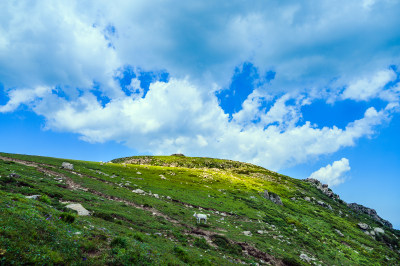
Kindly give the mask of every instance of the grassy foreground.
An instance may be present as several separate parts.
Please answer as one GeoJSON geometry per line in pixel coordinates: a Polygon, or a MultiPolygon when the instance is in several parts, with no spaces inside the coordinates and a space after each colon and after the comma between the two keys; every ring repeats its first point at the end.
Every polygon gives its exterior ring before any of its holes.
{"type": "Polygon", "coordinates": [[[117,159],[109,163],[91,162],[23,155],[0,153],[0,265],[25,264],[118,265],[199,265],[262,264],[285,265],[400,265],[399,231],[382,226],[367,216],[355,213],[342,201],[330,198],[309,183],[278,174],[254,165],[217,159],[176,156],[140,156],[117,159]],[[69,203],[79,203],[90,212],[91,216],[78,216],[76,212],[65,207],[69,203]],[[371,228],[382,228],[385,232],[371,236],[364,233],[358,226],[360,222],[368,224],[371,228]],[[283,205],[277,205],[263,196],[266,190],[281,197],[283,205]],[[195,212],[208,215],[207,224],[196,224],[195,212]],[[74,170],[60,168],[64,161],[74,165],[74,170]],[[322,206],[318,201],[329,204],[333,209],[322,206]],[[41,195],[36,199],[25,198],[32,195],[41,195]]]}

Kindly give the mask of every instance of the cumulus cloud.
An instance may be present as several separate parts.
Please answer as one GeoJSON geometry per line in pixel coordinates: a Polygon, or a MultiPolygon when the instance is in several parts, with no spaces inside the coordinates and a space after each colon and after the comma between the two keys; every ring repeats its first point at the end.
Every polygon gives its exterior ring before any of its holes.
{"type": "MultiPolygon", "coordinates": [[[[215,94],[209,93],[186,80],[172,79],[168,82],[153,82],[145,98],[141,98],[125,96],[113,99],[103,107],[92,93],[86,93],[72,102],[54,94],[34,103],[33,109],[36,113],[45,117],[47,121],[47,128],[58,131],[66,131],[80,134],[85,141],[93,142],[118,141],[143,152],[158,154],[166,154],[180,152],[190,155],[227,158],[256,163],[275,170],[305,162],[320,155],[333,153],[344,147],[353,146],[359,138],[374,135],[374,128],[390,118],[392,107],[378,111],[372,107],[366,110],[364,117],[348,124],[343,130],[334,126],[319,128],[308,122],[298,125],[302,100],[297,100],[293,106],[285,103],[294,97],[302,99],[299,95],[285,95],[273,101],[275,103],[269,108],[259,108],[244,119],[238,120],[235,115],[231,121],[219,105],[215,94]],[[256,118],[259,122],[247,122],[256,118]]],[[[261,95],[252,94],[247,98],[250,102],[261,95]]],[[[237,114],[247,111],[246,107],[237,114]]]]}
{"type": "Polygon", "coordinates": [[[237,0],[226,5],[210,1],[112,1],[45,1],[4,1],[0,3],[0,82],[9,98],[8,102],[0,108],[0,112],[13,112],[23,103],[46,119],[46,129],[77,133],[86,141],[93,142],[118,141],[141,152],[164,154],[182,152],[191,155],[223,157],[256,163],[275,170],[301,163],[324,154],[333,153],[344,147],[353,146],[359,138],[374,135],[377,126],[389,120],[392,114],[399,111],[399,91],[397,68],[400,62],[397,43],[400,3],[393,1],[320,1],[316,3],[288,1],[279,5],[266,1],[256,1],[251,5],[237,0]],[[366,107],[363,117],[349,123],[344,127],[319,127],[310,121],[302,121],[302,108],[317,99],[339,101],[346,99],[365,101],[377,98],[388,102],[385,108],[366,107]],[[235,68],[247,61],[256,66],[261,80],[270,69],[276,73],[274,80],[262,84],[255,84],[253,91],[242,104],[242,109],[229,117],[219,105],[215,92],[229,87],[235,68]],[[167,71],[171,78],[168,82],[152,82],[146,94],[138,77],[131,77],[123,89],[117,80],[126,66],[151,71],[167,71]],[[102,103],[99,99],[99,95],[108,99],[102,103]]]}
{"type": "Polygon", "coordinates": [[[374,98],[381,98],[385,100],[396,100],[396,92],[391,89],[393,88],[384,89],[389,82],[393,81],[397,78],[397,74],[391,69],[383,70],[376,72],[372,77],[368,77],[357,80],[350,83],[341,96],[345,99],[362,100],[368,100],[374,98]]]}
{"type": "Polygon", "coordinates": [[[321,168],[310,175],[309,178],[312,178],[317,179],[324,183],[326,183],[330,186],[336,186],[344,182],[344,174],[350,170],[349,160],[345,158],[341,158],[343,159],[333,162],[333,163],[321,168]]]}

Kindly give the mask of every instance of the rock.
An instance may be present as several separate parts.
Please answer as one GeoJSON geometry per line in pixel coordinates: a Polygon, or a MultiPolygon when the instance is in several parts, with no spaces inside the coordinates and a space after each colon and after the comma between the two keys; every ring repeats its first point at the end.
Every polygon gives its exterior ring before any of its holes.
{"type": "Polygon", "coordinates": [[[308,197],[306,197],[303,199],[309,202],[311,202],[311,199],[308,197]]]}
{"type": "Polygon", "coordinates": [[[136,171],[136,174],[141,175],[142,173],[138,171],[137,173],[136,171]]]}
{"type": "Polygon", "coordinates": [[[368,230],[370,228],[369,225],[368,225],[364,223],[358,223],[359,228],[363,230],[368,230]]]}
{"type": "Polygon", "coordinates": [[[161,179],[166,180],[167,178],[163,175],[161,174],[159,175],[161,179]]]}
{"type": "Polygon", "coordinates": [[[264,198],[269,199],[269,195],[268,190],[265,190],[264,193],[263,197],[264,195],[264,198]]]}
{"type": "Polygon", "coordinates": [[[331,210],[333,209],[330,204],[328,204],[322,201],[317,201],[318,204],[322,206],[331,210]]]}
{"type": "Polygon", "coordinates": [[[185,157],[185,155],[181,153],[177,153],[175,154],[170,155],[172,156],[185,157]]]}
{"type": "Polygon", "coordinates": [[[255,199],[257,197],[253,196],[250,196],[250,199],[255,199]]]}
{"type": "Polygon", "coordinates": [[[67,162],[63,162],[61,167],[68,170],[73,170],[74,168],[73,164],[67,162]]]}
{"type": "Polygon", "coordinates": [[[247,236],[252,236],[252,233],[249,231],[243,231],[242,233],[247,236]]]}
{"type": "Polygon", "coordinates": [[[8,177],[13,178],[20,178],[20,175],[19,175],[15,173],[10,173],[8,176],[8,177]]]}
{"type": "Polygon", "coordinates": [[[374,228],[375,233],[380,234],[384,234],[385,233],[383,229],[378,227],[374,228]]]}
{"type": "Polygon", "coordinates": [[[388,221],[383,219],[379,216],[377,214],[376,210],[372,209],[356,203],[351,203],[347,205],[349,206],[348,207],[354,210],[359,213],[363,213],[366,214],[376,221],[380,223],[385,226],[390,227],[388,228],[393,228],[392,224],[388,221]]]}
{"type": "Polygon", "coordinates": [[[171,197],[169,196],[165,197],[169,200],[171,200],[171,197]]]}
{"type": "Polygon", "coordinates": [[[260,234],[264,234],[264,231],[262,230],[257,230],[257,233],[260,234]]]}
{"type": "Polygon", "coordinates": [[[86,209],[80,204],[78,203],[74,203],[76,204],[70,204],[65,207],[76,211],[77,211],[79,216],[86,216],[90,215],[90,212],[86,209]]]}
{"type": "Polygon", "coordinates": [[[344,237],[344,235],[340,230],[336,229],[334,229],[335,231],[339,236],[344,237]]]}
{"type": "Polygon", "coordinates": [[[303,181],[305,181],[312,184],[313,185],[319,190],[323,193],[329,197],[334,199],[336,200],[340,199],[339,195],[335,194],[328,186],[327,184],[321,184],[321,182],[319,180],[311,178],[308,178],[303,181]]]}
{"type": "Polygon", "coordinates": [[[35,199],[36,200],[42,196],[40,195],[33,195],[29,196],[25,196],[26,198],[31,199],[35,199]]]}
{"type": "Polygon", "coordinates": [[[305,254],[303,252],[300,256],[300,259],[307,262],[308,263],[310,263],[312,259],[305,254]]]}
{"type": "Polygon", "coordinates": [[[145,191],[144,191],[140,189],[135,189],[137,190],[132,190],[133,193],[141,194],[145,194],[145,191]]]}
{"type": "Polygon", "coordinates": [[[154,194],[153,196],[158,199],[159,199],[159,195],[158,194],[154,194]]]}
{"type": "Polygon", "coordinates": [[[278,205],[283,205],[283,204],[280,197],[276,194],[271,192],[268,192],[268,190],[265,190],[263,195],[264,197],[265,198],[269,200],[278,205]]]}

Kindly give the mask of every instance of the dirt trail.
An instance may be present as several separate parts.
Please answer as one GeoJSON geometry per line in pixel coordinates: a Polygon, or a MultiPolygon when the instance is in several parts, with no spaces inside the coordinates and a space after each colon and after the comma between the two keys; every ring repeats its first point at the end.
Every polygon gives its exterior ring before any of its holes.
{"type": "MultiPolygon", "coordinates": [[[[71,178],[64,174],[56,171],[45,168],[43,166],[56,169],[56,166],[40,163],[1,156],[0,159],[4,161],[12,161],[26,166],[35,167],[38,171],[51,176],[56,176],[65,180],[68,189],[75,190],[81,190],[104,198],[113,201],[120,202],[138,209],[151,212],[155,216],[161,217],[170,222],[179,225],[188,229],[187,233],[194,236],[200,236],[205,238],[207,242],[214,246],[215,246],[210,238],[214,235],[221,235],[221,234],[185,224],[162,213],[156,209],[151,207],[146,207],[118,197],[108,195],[83,186],[73,181],[71,178]]],[[[240,242],[229,240],[232,244],[239,245],[242,249],[243,253],[266,262],[273,265],[285,265],[282,261],[252,246],[245,242],[240,242]]],[[[109,184],[113,185],[115,184],[86,174],[82,174],[73,170],[62,169],[82,177],[83,176],[94,179],[109,184]]],[[[202,207],[188,204],[177,200],[172,201],[197,208],[202,207]]],[[[209,208],[202,208],[207,210],[209,208]]],[[[229,215],[231,214],[225,213],[229,215]]]]}

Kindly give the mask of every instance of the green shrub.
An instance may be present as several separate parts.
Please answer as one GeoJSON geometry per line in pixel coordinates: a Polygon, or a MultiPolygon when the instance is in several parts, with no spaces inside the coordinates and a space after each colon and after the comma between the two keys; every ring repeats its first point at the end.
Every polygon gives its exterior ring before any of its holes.
{"type": "Polygon", "coordinates": [[[204,238],[196,238],[193,244],[194,244],[194,246],[204,249],[210,249],[211,247],[204,238]]]}
{"type": "Polygon", "coordinates": [[[240,246],[233,244],[231,244],[229,240],[225,237],[220,235],[214,235],[212,236],[211,237],[212,241],[221,249],[229,253],[237,255],[241,255],[242,251],[242,249],[240,246]]]}
{"type": "Polygon", "coordinates": [[[140,242],[144,242],[143,235],[139,233],[135,233],[133,237],[134,239],[140,242]]]}
{"type": "Polygon", "coordinates": [[[110,214],[97,211],[95,211],[92,215],[92,216],[100,218],[107,221],[114,221],[114,218],[110,214]]]}
{"type": "Polygon", "coordinates": [[[76,217],[73,215],[69,213],[62,213],[60,216],[61,220],[68,223],[72,223],[74,222],[76,217]]]}
{"type": "Polygon", "coordinates": [[[175,246],[173,250],[177,257],[181,260],[186,263],[188,263],[190,260],[189,256],[186,250],[179,246],[175,246]]]}
{"type": "Polygon", "coordinates": [[[125,238],[119,237],[114,238],[111,242],[110,245],[112,247],[126,248],[127,246],[127,240],[125,238]]]}
{"type": "Polygon", "coordinates": [[[39,197],[39,201],[40,201],[47,204],[51,204],[51,199],[46,195],[41,195],[41,197],[39,197]]]}

